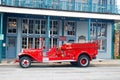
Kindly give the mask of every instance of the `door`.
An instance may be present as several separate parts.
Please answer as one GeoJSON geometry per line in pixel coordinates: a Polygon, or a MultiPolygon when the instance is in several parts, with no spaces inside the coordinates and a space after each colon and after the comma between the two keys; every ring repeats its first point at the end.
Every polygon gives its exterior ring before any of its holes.
{"type": "Polygon", "coordinates": [[[14,37],[8,37],[7,44],[7,53],[6,58],[9,59],[16,58],[16,38],[14,37]]]}

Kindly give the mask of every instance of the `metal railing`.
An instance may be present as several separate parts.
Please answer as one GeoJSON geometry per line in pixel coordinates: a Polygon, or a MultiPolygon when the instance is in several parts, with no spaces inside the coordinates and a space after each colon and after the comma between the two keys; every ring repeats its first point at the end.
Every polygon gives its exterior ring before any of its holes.
{"type": "Polygon", "coordinates": [[[61,10],[72,11],[77,11],[90,12],[103,13],[118,14],[119,12],[117,8],[117,6],[113,5],[106,5],[102,6],[104,5],[92,4],[92,5],[88,3],[73,2],[64,1],[60,1],[56,0],[56,2],[52,0],[1,0],[1,5],[3,6],[7,6],[20,7],[31,8],[35,8],[40,9],[38,8],[47,9],[61,10]]]}

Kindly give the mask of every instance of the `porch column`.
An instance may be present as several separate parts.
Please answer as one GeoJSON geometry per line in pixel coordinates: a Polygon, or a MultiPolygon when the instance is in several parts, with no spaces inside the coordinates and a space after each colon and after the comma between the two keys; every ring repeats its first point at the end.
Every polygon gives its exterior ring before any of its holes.
{"type": "MultiPolygon", "coordinates": [[[[65,20],[63,18],[62,23],[62,36],[64,36],[64,22],[65,20]]],[[[64,44],[64,41],[62,41],[62,44],[64,44]]]]}
{"type": "Polygon", "coordinates": [[[46,42],[46,51],[48,51],[50,47],[50,16],[48,16],[47,21],[47,29],[46,42]]]}
{"type": "Polygon", "coordinates": [[[3,13],[0,13],[0,64],[2,60],[2,37],[3,37],[2,33],[3,21],[3,13]]]}
{"type": "Polygon", "coordinates": [[[91,23],[91,19],[88,19],[88,41],[90,41],[90,31],[91,23]]]}
{"type": "Polygon", "coordinates": [[[111,34],[112,32],[111,36],[112,35],[111,48],[111,57],[113,60],[115,56],[114,53],[114,40],[115,36],[114,27],[115,29],[114,22],[115,24],[114,20],[111,24],[112,24],[112,28],[111,32],[112,30],[111,34]]]}
{"type": "Polygon", "coordinates": [[[89,8],[88,7],[89,10],[88,11],[92,12],[92,0],[89,0],[88,4],[89,8]]]}

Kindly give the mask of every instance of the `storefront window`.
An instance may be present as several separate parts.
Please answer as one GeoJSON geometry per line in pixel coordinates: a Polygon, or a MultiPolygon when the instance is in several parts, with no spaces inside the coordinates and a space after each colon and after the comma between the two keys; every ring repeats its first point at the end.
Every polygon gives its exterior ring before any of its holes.
{"type": "Polygon", "coordinates": [[[90,34],[91,40],[91,41],[98,40],[99,42],[99,50],[101,51],[105,51],[106,47],[107,35],[107,24],[100,22],[96,23],[94,21],[91,25],[90,33],[92,34],[90,34]]]}
{"type": "Polygon", "coordinates": [[[28,32],[29,27],[28,24],[28,20],[27,19],[23,19],[22,26],[22,33],[27,34],[28,32]]]}
{"type": "Polygon", "coordinates": [[[22,40],[22,48],[26,49],[27,48],[33,48],[33,38],[23,37],[22,40]]]}
{"type": "Polygon", "coordinates": [[[50,34],[53,35],[57,35],[58,33],[58,28],[59,24],[58,26],[58,21],[50,21],[50,34]]]}
{"type": "MultiPolygon", "coordinates": [[[[27,19],[22,19],[22,48],[38,48],[36,49],[41,48],[45,48],[45,39],[46,35],[45,35],[47,31],[47,27],[46,24],[47,26],[47,21],[43,19],[33,19],[25,18],[27,19]]],[[[53,47],[59,45],[57,44],[58,42],[58,35],[59,31],[58,33],[59,28],[58,30],[59,26],[58,21],[54,20],[51,20],[50,23],[50,31],[51,35],[50,38],[51,36],[50,43],[50,47],[53,47]]]]}
{"type": "Polygon", "coordinates": [[[42,35],[40,34],[46,34],[46,21],[44,20],[35,20],[23,19],[22,24],[22,33],[26,35],[26,34],[30,34],[34,35],[38,34],[42,35]]]}
{"type": "Polygon", "coordinates": [[[34,24],[33,20],[29,20],[29,34],[33,34],[34,29],[33,26],[34,28],[34,24]]]}
{"type": "Polygon", "coordinates": [[[58,43],[57,38],[50,38],[50,48],[55,47],[57,47],[57,41],[58,43]]]}
{"type": "Polygon", "coordinates": [[[34,26],[35,30],[35,34],[40,34],[40,28],[41,30],[40,25],[40,20],[35,20],[35,25],[34,26]]]}
{"type": "Polygon", "coordinates": [[[33,38],[28,38],[28,48],[33,48],[33,38]]]}
{"type": "Polygon", "coordinates": [[[45,48],[45,38],[43,37],[39,37],[41,38],[35,38],[35,49],[41,48],[45,48]]]}
{"type": "Polygon", "coordinates": [[[17,31],[17,19],[15,18],[8,18],[8,33],[16,33],[17,31]]]}
{"type": "Polygon", "coordinates": [[[45,20],[41,20],[41,34],[46,34],[46,24],[47,24],[45,20]]]}
{"type": "Polygon", "coordinates": [[[22,48],[26,49],[27,47],[27,38],[23,37],[22,40],[22,48]]]}
{"type": "Polygon", "coordinates": [[[70,35],[75,36],[75,22],[66,22],[65,27],[66,32],[67,30],[67,35],[70,35]]]}
{"type": "Polygon", "coordinates": [[[41,48],[45,48],[45,37],[40,37],[36,38],[32,37],[22,37],[22,48],[24,49],[33,48],[37,49],[41,48]]]}

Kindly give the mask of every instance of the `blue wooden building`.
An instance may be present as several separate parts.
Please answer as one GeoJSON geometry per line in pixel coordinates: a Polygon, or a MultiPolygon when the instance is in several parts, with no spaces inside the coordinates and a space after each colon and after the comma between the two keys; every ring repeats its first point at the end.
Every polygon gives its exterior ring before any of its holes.
{"type": "Polygon", "coordinates": [[[74,42],[74,43],[81,42],[87,42],[97,40],[99,40],[100,43],[99,48],[99,53],[97,57],[98,58],[108,59],[112,59],[114,56],[114,40],[113,42],[114,36],[114,24],[120,21],[120,15],[118,15],[116,4],[115,0],[0,0],[0,59],[6,59],[17,58],[17,56],[21,51],[22,49],[31,48],[39,48],[44,47],[46,52],[50,48],[56,46],[60,46],[65,43],[69,43],[74,42]]]}

